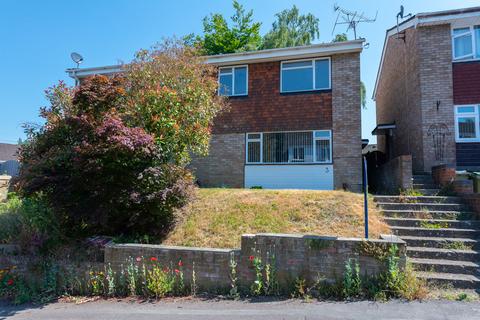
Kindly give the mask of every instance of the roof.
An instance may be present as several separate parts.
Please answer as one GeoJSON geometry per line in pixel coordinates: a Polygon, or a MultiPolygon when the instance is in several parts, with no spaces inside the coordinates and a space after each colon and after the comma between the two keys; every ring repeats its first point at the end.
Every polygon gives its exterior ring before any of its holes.
{"type": "Polygon", "coordinates": [[[19,150],[19,146],[15,144],[12,144],[0,143],[0,161],[17,160],[17,151],[19,150]]]}
{"type": "Polygon", "coordinates": [[[375,85],[372,98],[375,100],[380,76],[382,71],[384,59],[386,54],[389,37],[410,28],[440,24],[456,23],[460,19],[476,17],[480,18],[480,7],[476,7],[465,8],[450,10],[433,12],[419,13],[400,23],[399,23],[397,31],[397,25],[387,29],[383,48],[375,85]]]}
{"type": "MultiPolygon", "coordinates": [[[[335,54],[354,52],[362,52],[364,39],[350,41],[325,43],[302,46],[261,50],[245,52],[205,56],[206,63],[212,64],[220,66],[262,62],[287,60],[328,56],[335,54]]],[[[71,68],[66,70],[70,77],[77,79],[96,74],[112,74],[124,71],[123,64],[114,65],[90,68],[71,68]]]]}
{"type": "Polygon", "coordinates": [[[372,130],[372,135],[383,135],[387,134],[390,130],[395,129],[396,129],[396,124],[394,123],[388,123],[386,124],[381,124],[377,125],[373,131],[372,130]]]}

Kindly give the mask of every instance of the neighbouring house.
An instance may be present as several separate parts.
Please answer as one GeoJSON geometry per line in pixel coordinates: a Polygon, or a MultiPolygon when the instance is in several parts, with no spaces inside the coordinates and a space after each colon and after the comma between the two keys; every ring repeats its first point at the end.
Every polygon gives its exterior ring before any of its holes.
{"type": "MultiPolygon", "coordinates": [[[[351,41],[209,56],[205,62],[218,66],[219,95],[229,96],[230,108],[215,119],[212,131],[209,155],[205,157],[195,157],[191,164],[200,185],[208,187],[247,187],[310,189],[346,189],[357,191],[361,190],[362,160],[360,86],[360,56],[363,46],[363,40],[351,41]]],[[[68,74],[77,81],[94,74],[110,74],[122,71],[122,65],[97,68],[67,69],[68,74]]]]}
{"type": "Polygon", "coordinates": [[[19,145],[15,144],[0,143],[0,175],[17,176],[19,171],[18,153],[19,145]]]}
{"type": "Polygon", "coordinates": [[[429,173],[433,166],[444,164],[461,169],[480,170],[480,7],[474,7],[440,12],[420,13],[387,30],[374,93],[377,115],[377,126],[373,132],[378,136],[378,150],[384,152],[389,160],[402,155],[411,155],[414,173],[429,173]]]}

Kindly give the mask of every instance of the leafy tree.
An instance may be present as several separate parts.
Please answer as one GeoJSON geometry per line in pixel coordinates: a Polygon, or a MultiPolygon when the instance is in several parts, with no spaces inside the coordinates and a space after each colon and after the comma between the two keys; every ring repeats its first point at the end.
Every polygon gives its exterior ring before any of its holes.
{"type": "Polygon", "coordinates": [[[193,189],[193,177],[184,167],[190,151],[201,153],[206,151],[213,117],[225,106],[225,100],[216,94],[217,82],[212,75],[213,68],[203,62],[194,49],[186,49],[176,43],[167,42],[153,50],[139,52],[136,60],[129,66],[125,77],[94,76],[83,81],[79,88],[70,88],[63,83],[48,89],[46,95],[50,103],[49,107],[41,109],[41,115],[45,120],[45,125],[27,128],[28,141],[21,147],[20,158],[22,164],[16,185],[22,197],[35,197],[39,195],[53,211],[57,223],[66,236],[83,236],[103,234],[116,236],[121,235],[139,237],[147,235],[159,238],[166,234],[174,224],[174,209],[186,204],[193,189]]]}
{"type": "MultiPolygon", "coordinates": [[[[362,108],[366,109],[366,89],[365,85],[362,80],[360,84],[360,94],[361,104],[362,108]]],[[[333,40],[333,42],[339,42],[348,41],[348,38],[346,34],[344,33],[340,33],[342,34],[337,34],[333,40]]]]}
{"type": "Polygon", "coordinates": [[[287,47],[307,45],[311,44],[312,41],[319,37],[319,19],[312,14],[301,15],[298,8],[294,5],[291,9],[284,10],[276,15],[277,20],[272,25],[272,29],[264,36],[263,41],[262,48],[265,49],[287,47]]]}
{"type": "Polygon", "coordinates": [[[243,6],[234,0],[233,5],[235,12],[231,19],[232,24],[230,27],[223,15],[216,13],[205,17],[203,21],[203,37],[195,36],[192,33],[184,38],[186,44],[202,49],[202,53],[206,55],[211,55],[256,50],[259,46],[261,42],[261,37],[259,33],[261,24],[257,22],[253,22],[253,10],[246,12],[243,6]]]}

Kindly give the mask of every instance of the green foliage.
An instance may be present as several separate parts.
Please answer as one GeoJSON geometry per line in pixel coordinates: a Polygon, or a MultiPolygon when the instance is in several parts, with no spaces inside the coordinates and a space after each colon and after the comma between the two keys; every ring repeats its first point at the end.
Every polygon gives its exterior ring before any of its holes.
{"type": "Polygon", "coordinates": [[[237,282],[238,282],[237,269],[237,263],[235,259],[233,252],[230,257],[229,265],[230,269],[230,284],[229,297],[232,299],[237,299],[241,296],[240,295],[237,282]]]}
{"type": "Polygon", "coordinates": [[[261,42],[261,38],[259,33],[261,24],[253,21],[253,10],[247,12],[237,0],[233,0],[233,7],[235,12],[231,19],[231,26],[227,21],[223,15],[218,13],[211,14],[203,19],[203,35],[202,37],[191,34],[184,37],[184,41],[187,45],[200,48],[202,54],[211,55],[256,50],[259,46],[261,42]]]}
{"type": "Polygon", "coordinates": [[[294,5],[291,9],[287,9],[275,15],[277,20],[272,24],[272,28],[263,38],[262,49],[280,48],[307,45],[311,44],[312,41],[319,37],[319,19],[310,13],[305,15],[299,13],[299,9],[294,5]]]}
{"type": "Polygon", "coordinates": [[[262,263],[262,261],[260,257],[253,257],[253,256],[249,258],[252,263],[255,274],[255,279],[251,286],[250,291],[253,296],[259,296],[263,294],[264,292],[264,286],[263,277],[264,279],[263,273],[264,267],[262,263]]]}
{"type": "Polygon", "coordinates": [[[360,267],[358,262],[354,259],[349,259],[345,265],[345,269],[343,283],[343,296],[347,298],[358,297],[361,292],[361,285],[362,285],[360,277],[360,267]]]}
{"type": "Polygon", "coordinates": [[[342,34],[337,34],[333,40],[331,41],[334,42],[339,42],[348,41],[348,38],[346,33],[340,33],[342,34]]]}
{"type": "Polygon", "coordinates": [[[174,283],[175,279],[167,269],[163,270],[158,264],[154,264],[152,268],[147,271],[146,286],[149,292],[154,298],[158,299],[170,294],[173,290],[174,283]]]}
{"type": "Polygon", "coordinates": [[[19,178],[16,185],[22,197],[35,197],[40,194],[53,212],[55,220],[68,237],[81,237],[98,234],[136,238],[152,237],[158,240],[170,230],[174,222],[173,211],[186,203],[193,190],[193,176],[183,167],[188,163],[191,153],[207,154],[211,123],[214,117],[226,106],[225,100],[216,94],[218,84],[213,74],[213,67],[205,64],[194,49],[181,46],[177,41],[167,41],[152,49],[139,52],[132,64],[127,67],[126,77],[112,77],[96,76],[83,80],[80,86],[74,90],[61,83],[46,91],[51,106],[42,109],[41,114],[45,121],[45,126],[27,128],[28,140],[22,147],[20,156],[22,164],[19,178]]]}
{"type": "Polygon", "coordinates": [[[310,297],[308,293],[308,288],[305,279],[298,277],[295,280],[294,285],[294,289],[292,293],[292,297],[294,298],[309,299],[310,297]]]}

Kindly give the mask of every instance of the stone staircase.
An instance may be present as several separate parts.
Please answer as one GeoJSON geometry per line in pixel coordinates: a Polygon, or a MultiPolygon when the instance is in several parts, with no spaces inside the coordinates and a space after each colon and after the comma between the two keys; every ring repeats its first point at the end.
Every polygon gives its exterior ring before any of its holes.
{"type": "Polygon", "coordinates": [[[396,234],[407,243],[407,257],[419,277],[425,278],[428,282],[463,289],[480,289],[480,253],[476,250],[480,249],[480,244],[477,240],[480,235],[480,220],[470,220],[472,215],[459,197],[443,196],[438,196],[439,191],[434,184],[430,176],[424,176],[414,176],[414,188],[426,196],[375,196],[375,200],[384,213],[385,220],[391,227],[392,233],[396,234]]]}

